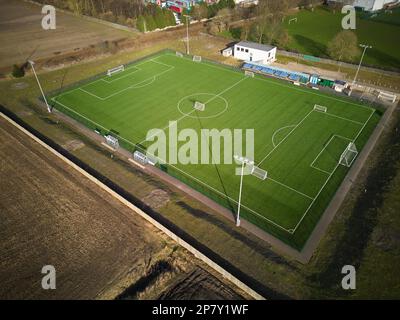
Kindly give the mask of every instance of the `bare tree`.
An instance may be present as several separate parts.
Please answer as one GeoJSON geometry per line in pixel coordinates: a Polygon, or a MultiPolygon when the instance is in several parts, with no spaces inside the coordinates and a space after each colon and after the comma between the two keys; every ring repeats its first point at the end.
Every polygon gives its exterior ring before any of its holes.
{"type": "Polygon", "coordinates": [[[339,61],[344,58],[349,61],[351,61],[360,54],[359,50],[357,37],[355,33],[351,31],[347,30],[343,30],[336,35],[328,44],[327,50],[330,57],[334,59],[339,61]]]}

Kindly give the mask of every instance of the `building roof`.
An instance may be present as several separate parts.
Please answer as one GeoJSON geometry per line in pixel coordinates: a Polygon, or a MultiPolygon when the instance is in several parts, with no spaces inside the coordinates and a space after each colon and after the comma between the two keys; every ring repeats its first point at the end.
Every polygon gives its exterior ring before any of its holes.
{"type": "Polygon", "coordinates": [[[253,42],[245,41],[241,41],[234,45],[236,46],[240,46],[255,49],[265,51],[269,51],[277,47],[274,46],[261,44],[260,44],[253,42]]]}

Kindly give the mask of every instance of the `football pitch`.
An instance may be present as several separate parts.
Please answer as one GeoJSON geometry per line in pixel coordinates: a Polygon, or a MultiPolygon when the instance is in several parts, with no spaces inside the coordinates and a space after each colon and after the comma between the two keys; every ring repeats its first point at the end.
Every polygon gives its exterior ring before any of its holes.
{"type": "MultiPolygon", "coordinates": [[[[193,128],[201,137],[200,129],[254,129],[254,164],[267,172],[267,178],[263,180],[253,175],[244,175],[241,202],[241,217],[297,249],[301,250],[350,167],[340,164],[340,157],[352,141],[359,153],[380,119],[380,112],[369,106],[358,104],[351,100],[300,87],[281,81],[260,76],[248,77],[242,71],[206,61],[195,62],[189,57],[177,57],[174,52],[165,51],[125,66],[125,70],[109,76],[104,75],[83,82],[56,94],[49,94],[50,102],[55,108],[76,119],[90,128],[117,137],[121,146],[130,151],[147,148],[153,141],[145,137],[150,129],[162,129],[167,134],[172,130],[171,121],[177,121],[178,130],[193,128]],[[195,100],[205,104],[205,111],[199,111],[193,108],[195,100]],[[315,111],[315,105],[324,107],[315,111]]],[[[157,164],[163,170],[232,211],[237,212],[239,194],[240,176],[234,173],[241,166],[237,163],[207,164],[173,164],[166,159],[167,164],[157,164]]],[[[184,146],[185,141],[180,141],[176,147],[184,146]]],[[[225,151],[221,142],[221,152],[225,151]]]]}

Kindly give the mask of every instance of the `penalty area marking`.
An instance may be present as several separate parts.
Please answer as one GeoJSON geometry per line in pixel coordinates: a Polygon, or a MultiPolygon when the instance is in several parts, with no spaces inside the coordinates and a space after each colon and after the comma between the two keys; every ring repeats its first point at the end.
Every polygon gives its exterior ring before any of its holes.
{"type": "MultiPolygon", "coordinates": [[[[319,196],[325,187],[328,183],[335,172],[340,165],[339,161],[334,169],[330,174],[321,188],[303,215],[296,225],[293,230],[293,233],[295,233],[297,229],[300,225],[319,196]]],[[[370,115],[355,137],[351,142],[355,142],[358,138],[372,117],[376,110],[372,109],[372,111],[370,115]]]]}
{"type": "MultiPolygon", "coordinates": [[[[172,70],[176,67],[174,66],[169,66],[170,68],[161,72],[151,76],[138,83],[129,86],[113,93],[108,96],[104,97],[100,97],[95,94],[88,91],[84,89],[83,88],[97,82],[97,81],[95,81],[87,84],[79,88],[78,89],[98,99],[103,101],[130,89],[135,89],[144,87],[153,83],[157,78],[163,74],[172,70]],[[147,83],[146,83],[148,80],[152,80],[151,82],[147,83]],[[140,85],[144,83],[145,83],[144,85],[140,85]]],[[[166,64],[160,63],[154,60],[150,60],[146,62],[152,62],[160,65],[167,66],[166,64]]],[[[99,79],[98,81],[102,80],[105,80],[103,79],[99,79]]],[[[115,79],[115,80],[119,80],[120,78],[119,79],[115,79]]],[[[108,81],[103,81],[106,82],[108,81]]]]}
{"type": "Polygon", "coordinates": [[[314,159],[309,166],[315,169],[330,175],[332,172],[327,171],[315,166],[315,163],[321,155],[326,149],[331,142],[332,142],[335,137],[345,140],[352,141],[352,139],[338,135],[334,134],[324,146],[322,149],[314,159]]]}

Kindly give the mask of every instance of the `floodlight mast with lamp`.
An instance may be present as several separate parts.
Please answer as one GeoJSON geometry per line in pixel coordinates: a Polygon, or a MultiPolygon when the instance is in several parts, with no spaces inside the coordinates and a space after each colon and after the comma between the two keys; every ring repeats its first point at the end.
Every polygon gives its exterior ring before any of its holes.
{"type": "Polygon", "coordinates": [[[241,206],[242,190],[243,182],[244,168],[246,164],[251,165],[255,164],[254,163],[253,161],[245,157],[234,155],[234,159],[242,164],[241,171],[240,186],[239,193],[238,206],[236,220],[236,226],[239,227],[240,225],[240,210],[241,206]]]}
{"type": "Polygon", "coordinates": [[[42,87],[38,78],[36,72],[34,68],[34,64],[35,64],[32,60],[28,60],[28,62],[31,66],[32,69],[37,82],[43,98],[47,108],[48,112],[51,113],[51,109],[44,94],[42,87]]]}

